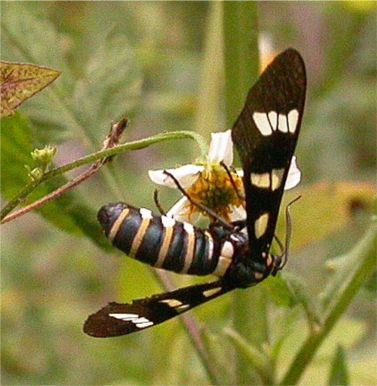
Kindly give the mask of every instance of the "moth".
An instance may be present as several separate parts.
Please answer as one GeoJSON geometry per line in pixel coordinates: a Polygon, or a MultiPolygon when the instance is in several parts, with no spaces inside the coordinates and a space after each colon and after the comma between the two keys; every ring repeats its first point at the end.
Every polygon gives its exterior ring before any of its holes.
{"type": "Polygon", "coordinates": [[[232,129],[232,139],[241,160],[246,211],[246,219],[232,223],[214,222],[205,230],[186,222],[179,222],[165,215],[157,216],[147,209],[134,207],[125,203],[108,204],[99,209],[98,218],[106,235],[114,245],[129,256],[155,267],[184,274],[199,275],[213,274],[219,278],[215,281],[187,287],[141,299],[135,300],[130,304],[111,303],[89,316],[84,325],[84,332],[94,337],[112,337],[133,333],[157,325],[235,289],[253,286],[282,269],[286,262],[286,257],[270,253],[285,184],[300,130],[305,102],[306,86],[306,74],[304,61],[297,51],[291,48],[279,54],[265,70],[249,92],[244,106],[232,129]]]}

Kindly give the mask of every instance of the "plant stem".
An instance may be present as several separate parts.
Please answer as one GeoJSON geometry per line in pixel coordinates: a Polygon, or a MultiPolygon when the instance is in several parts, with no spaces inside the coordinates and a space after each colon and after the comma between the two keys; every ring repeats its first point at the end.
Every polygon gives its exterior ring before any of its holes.
{"type": "MultiPolygon", "coordinates": [[[[225,79],[226,113],[228,127],[232,126],[241,110],[250,87],[257,79],[259,72],[258,27],[257,2],[223,2],[223,8],[224,31],[225,79]]],[[[265,295],[261,289],[257,287],[247,291],[238,291],[234,296],[233,308],[234,316],[234,328],[240,335],[259,348],[267,338],[266,304],[265,295]]],[[[257,384],[261,381],[256,375],[251,373],[249,362],[237,350],[236,355],[236,384],[257,384]]]]}
{"type": "Polygon", "coordinates": [[[86,156],[65,165],[56,168],[48,172],[38,181],[33,181],[28,184],[11,200],[3,208],[0,216],[2,223],[6,216],[18,205],[25,200],[30,193],[35,190],[38,185],[54,177],[84,165],[128,151],[142,149],[156,143],[170,140],[187,138],[195,140],[200,148],[201,156],[204,156],[207,152],[207,147],[205,142],[199,134],[189,131],[179,131],[175,132],[171,132],[158,134],[141,140],[125,143],[112,148],[99,151],[86,156]]]}

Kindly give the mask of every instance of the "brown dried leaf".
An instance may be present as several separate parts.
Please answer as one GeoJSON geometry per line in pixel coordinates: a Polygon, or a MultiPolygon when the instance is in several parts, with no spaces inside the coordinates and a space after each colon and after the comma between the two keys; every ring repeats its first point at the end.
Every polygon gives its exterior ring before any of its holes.
{"type": "Polygon", "coordinates": [[[0,79],[1,97],[0,116],[5,117],[13,115],[17,107],[27,99],[40,91],[51,83],[60,75],[59,71],[45,67],[36,65],[1,61],[0,64],[0,79]]]}

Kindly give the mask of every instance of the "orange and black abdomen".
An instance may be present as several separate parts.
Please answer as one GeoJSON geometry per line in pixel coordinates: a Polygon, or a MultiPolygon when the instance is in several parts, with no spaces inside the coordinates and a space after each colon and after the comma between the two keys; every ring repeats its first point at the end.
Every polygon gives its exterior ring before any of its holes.
{"type": "Polygon", "coordinates": [[[179,273],[184,273],[196,275],[203,275],[214,274],[218,276],[224,276],[232,261],[234,249],[231,242],[211,234],[210,230],[205,230],[195,227],[189,223],[176,221],[170,217],[153,215],[150,210],[142,208],[136,208],[124,203],[116,203],[103,206],[98,213],[98,219],[102,226],[106,235],[116,247],[124,252],[129,256],[157,268],[161,268],[179,273]]]}

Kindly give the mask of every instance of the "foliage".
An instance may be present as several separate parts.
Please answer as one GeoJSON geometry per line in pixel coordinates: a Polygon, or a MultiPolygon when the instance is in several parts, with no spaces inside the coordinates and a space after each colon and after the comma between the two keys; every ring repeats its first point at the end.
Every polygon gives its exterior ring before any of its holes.
{"type": "MultiPolygon", "coordinates": [[[[3,384],[264,384],[376,384],[374,345],[369,333],[374,325],[373,299],[376,291],[372,276],[375,271],[376,224],[371,218],[373,200],[375,101],[373,53],[370,47],[375,35],[374,7],[356,7],[356,2],[304,4],[288,3],[73,3],[1,3],[2,52],[5,60],[43,65],[62,71],[59,79],[19,108],[19,113],[1,121],[1,192],[8,203],[18,196],[26,206],[72,180],[72,170],[112,155],[114,159],[89,181],[37,210],[43,219],[30,214],[3,225],[2,372],[3,384]],[[258,35],[268,33],[280,47],[295,46],[302,52],[308,65],[310,87],[297,158],[304,173],[304,186],[285,199],[287,203],[299,193],[303,197],[293,208],[293,252],[283,274],[256,287],[213,302],[193,313],[203,326],[202,340],[208,357],[199,356],[178,320],[135,336],[100,341],[83,336],[80,326],[87,315],[107,301],[140,298],[160,290],[147,267],[129,259],[123,263],[101,235],[95,217],[96,208],[107,201],[123,199],[135,205],[148,207],[154,186],[145,183],[147,169],[185,162],[200,154],[179,139],[193,138],[205,152],[201,136],[231,126],[248,88],[257,75],[258,35]],[[131,119],[124,144],[112,153],[99,151],[111,123],[126,115],[131,119]],[[33,150],[49,145],[58,148],[52,163],[44,158],[47,153],[33,150]],[[30,179],[24,165],[41,170],[42,179],[30,179]],[[309,38],[318,34],[326,32],[326,39],[316,41],[309,38]],[[224,67],[226,89],[222,93],[224,67]],[[304,25],[296,20],[311,20],[304,25]],[[205,36],[204,53],[200,46],[205,36]],[[197,133],[184,132],[194,127],[197,133]]],[[[198,279],[174,277],[177,287],[198,279]]],[[[163,205],[174,201],[164,192],[163,205]]],[[[284,224],[279,223],[278,234],[284,234],[284,224]]]]}
{"type": "Polygon", "coordinates": [[[34,65],[1,61],[0,66],[1,103],[1,111],[0,116],[7,117],[14,114],[16,108],[26,100],[47,86],[57,78],[61,74],[55,70],[34,65]]]}

